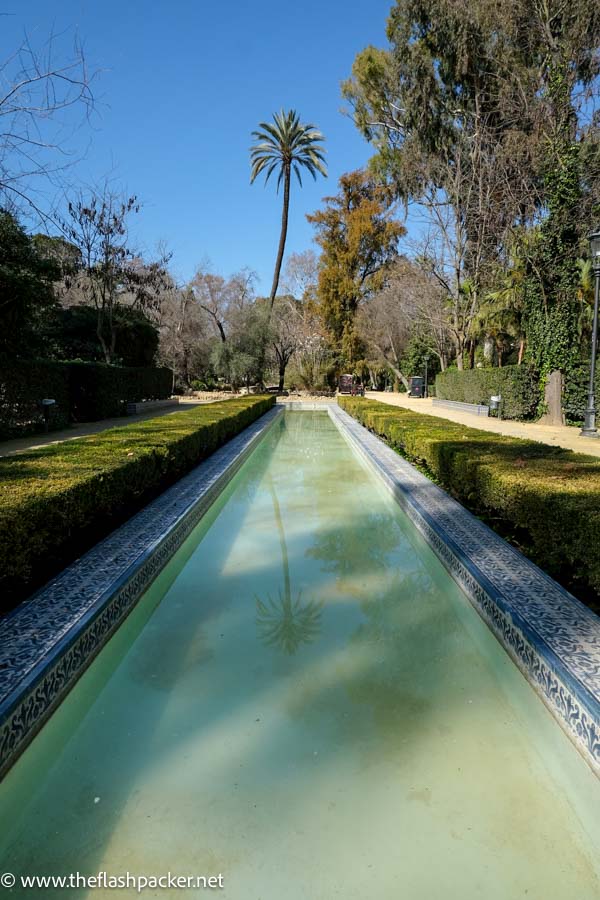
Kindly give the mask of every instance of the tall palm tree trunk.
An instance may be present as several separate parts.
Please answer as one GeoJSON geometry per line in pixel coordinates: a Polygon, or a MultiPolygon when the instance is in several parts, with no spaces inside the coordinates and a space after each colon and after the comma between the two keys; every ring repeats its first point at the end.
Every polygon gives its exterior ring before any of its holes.
{"type": "Polygon", "coordinates": [[[286,162],[284,172],[284,190],[281,231],[272,287],[270,297],[270,311],[272,311],[279,283],[280,275],[284,253],[287,234],[290,194],[291,168],[289,163],[286,162]]]}
{"type": "Polygon", "coordinates": [[[289,566],[288,552],[280,506],[274,486],[272,478],[269,476],[268,487],[271,495],[277,528],[279,536],[282,560],[284,583],[284,608],[287,612],[291,612],[291,588],[289,566]]]}

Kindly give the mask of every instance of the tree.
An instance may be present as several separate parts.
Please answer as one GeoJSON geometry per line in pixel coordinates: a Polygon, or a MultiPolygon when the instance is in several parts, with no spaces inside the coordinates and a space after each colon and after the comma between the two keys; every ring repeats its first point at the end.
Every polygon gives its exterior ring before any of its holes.
{"type": "Polygon", "coordinates": [[[218,374],[224,376],[235,390],[245,383],[248,390],[251,384],[262,381],[264,369],[265,351],[269,329],[269,306],[258,302],[249,303],[233,312],[230,318],[230,329],[226,341],[217,341],[212,350],[211,360],[218,374]]]}
{"type": "Polygon", "coordinates": [[[194,299],[199,307],[206,315],[219,338],[224,344],[227,339],[228,324],[232,316],[245,308],[247,304],[253,302],[255,295],[254,288],[257,277],[256,273],[246,268],[226,279],[222,276],[209,271],[208,267],[204,265],[199,268],[190,283],[190,289],[194,299]]]}
{"type": "Polygon", "coordinates": [[[337,195],[324,198],[325,207],[306,218],[315,226],[317,234],[316,240],[322,251],[320,262],[317,292],[317,301],[320,314],[333,340],[350,363],[357,358],[356,335],[354,324],[356,313],[361,302],[383,287],[391,265],[397,255],[397,241],[405,232],[404,227],[394,219],[389,194],[372,176],[361,169],[341,176],[339,182],[340,190],[337,195]]]}
{"type": "Polygon", "coordinates": [[[34,241],[25,231],[14,216],[4,210],[0,210],[0,355],[9,358],[34,356],[43,350],[39,334],[44,318],[56,303],[53,287],[60,276],[60,270],[54,261],[39,254],[34,241]]]}
{"type": "Polygon", "coordinates": [[[286,292],[298,300],[309,301],[316,301],[316,291],[318,280],[319,261],[317,255],[311,248],[300,253],[291,253],[287,261],[284,276],[284,285],[286,292]]]}
{"type": "MultiPolygon", "coordinates": [[[[46,351],[44,355],[55,359],[70,360],[98,361],[103,360],[103,354],[96,335],[97,313],[93,307],[79,305],[68,307],[58,307],[52,311],[43,334],[46,351]]],[[[153,365],[159,342],[158,330],[142,311],[128,307],[118,307],[115,312],[115,329],[116,333],[115,360],[126,366],[149,366],[153,365]]]]}
{"type": "Polygon", "coordinates": [[[174,286],[162,299],[158,324],[160,338],[159,345],[159,360],[173,370],[175,383],[190,388],[195,377],[206,379],[208,375],[212,376],[213,371],[210,359],[214,338],[212,330],[197,303],[189,286],[182,287],[174,286]]]}
{"type": "Polygon", "coordinates": [[[438,358],[441,370],[446,367],[449,342],[444,293],[436,282],[423,271],[415,262],[401,256],[391,269],[385,285],[382,290],[376,292],[361,306],[357,319],[357,329],[368,351],[367,365],[371,371],[382,365],[391,370],[396,378],[408,389],[408,376],[414,373],[410,366],[406,367],[408,349],[416,340],[420,354],[438,358]]]}
{"type": "Polygon", "coordinates": [[[78,124],[71,116],[78,109],[87,117],[93,108],[92,79],[88,71],[82,47],[76,41],[72,50],[64,55],[56,45],[58,40],[52,34],[43,47],[35,48],[26,36],[16,51],[0,64],[0,206],[16,208],[28,213],[33,212],[45,220],[48,213],[40,208],[37,183],[50,181],[56,184],[64,170],[73,163],[65,140],[70,130],[74,132],[78,124]],[[57,57],[64,57],[62,62],[55,61],[57,57]],[[72,121],[70,129],[65,119],[72,121]]]}
{"type": "Polygon", "coordinates": [[[73,280],[73,289],[86,305],[94,306],[97,314],[97,336],[105,361],[110,364],[114,360],[117,335],[115,315],[117,308],[123,305],[141,309],[155,304],[157,291],[168,286],[166,269],[167,257],[149,265],[143,263],[129,245],[129,217],[139,212],[140,204],[135,196],[121,196],[105,185],[88,195],[80,194],[76,200],[68,204],[69,218],[62,222],[62,230],[69,243],[76,247],[82,263],[73,280]]]}
{"type": "Polygon", "coordinates": [[[273,116],[274,124],[260,122],[259,129],[251,133],[256,140],[250,151],[251,161],[251,184],[259,175],[264,174],[266,184],[273,172],[277,172],[277,191],[283,181],[283,205],[280,237],[270,298],[270,308],[272,309],[278,288],[287,234],[292,170],[296,176],[299,183],[302,187],[301,169],[306,169],[316,181],[318,172],[326,177],[327,173],[322,145],[324,138],[314,125],[301,123],[298,114],[293,110],[286,111],[282,110],[273,116]]]}
{"type": "MultiPolygon", "coordinates": [[[[446,284],[453,308],[453,332],[457,364],[460,368],[465,350],[474,348],[471,334],[483,296],[489,292],[514,228],[530,227],[546,216],[552,191],[552,175],[569,168],[569,140],[573,145],[579,125],[582,153],[592,140],[593,124],[584,136],[580,123],[597,88],[600,17],[584,0],[505,4],[476,0],[397,0],[388,22],[389,50],[368,48],[355,59],[352,77],[344,86],[357,126],[377,150],[371,167],[406,202],[418,202],[429,215],[434,246],[432,273],[446,284]]],[[[574,246],[563,245],[568,257],[573,260],[574,246]]],[[[550,276],[557,288],[562,275],[550,276]]]]}
{"type": "Polygon", "coordinates": [[[291,296],[285,296],[279,300],[271,317],[268,337],[274,355],[278,376],[278,389],[279,393],[283,392],[286,370],[293,355],[301,342],[303,329],[302,302],[291,296]]]}

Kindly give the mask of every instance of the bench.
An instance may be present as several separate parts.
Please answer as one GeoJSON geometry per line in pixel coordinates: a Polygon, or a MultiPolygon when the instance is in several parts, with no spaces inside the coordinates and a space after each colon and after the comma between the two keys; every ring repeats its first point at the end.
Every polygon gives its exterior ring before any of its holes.
{"type": "Polygon", "coordinates": [[[463,411],[474,415],[485,416],[489,416],[489,406],[481,404],[474,404],[458,401],[447,400],[438,398],[434,398],[432,402],[433,406],[463,411]]]}

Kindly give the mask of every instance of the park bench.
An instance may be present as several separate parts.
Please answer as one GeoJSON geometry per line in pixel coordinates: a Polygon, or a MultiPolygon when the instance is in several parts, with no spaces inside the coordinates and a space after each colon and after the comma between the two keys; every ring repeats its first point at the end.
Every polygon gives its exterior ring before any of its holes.
{"type": "Polygon", "coordinates": [[[438,398],[434,398],[432,402],[433,406],[458,410],[475,415],[484,416],[489,416],[489,406],[481,404],[474,404],[458,401],[447,400],[438,398]]]}

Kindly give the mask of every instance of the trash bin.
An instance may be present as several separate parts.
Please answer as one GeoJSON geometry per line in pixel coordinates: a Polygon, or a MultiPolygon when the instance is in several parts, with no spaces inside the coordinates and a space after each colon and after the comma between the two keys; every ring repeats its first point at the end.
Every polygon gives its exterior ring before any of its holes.
{"type": "Polygon", "coordinates": [[[490,397],[489,406],[490,412],[495,412],[498,418],[501,419],[502,417],[502,399],[501,395],[493,395],[490,397]]]}
{"type": "Polygon", "coordinates": [[[424,397],[424,392],[425,382],[424,377],[420,376],[413,376],[408,379],[409,383],[409,389],[408,396],[422,398],[424,397]]]}

